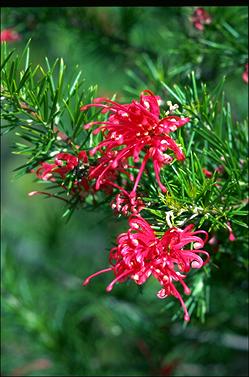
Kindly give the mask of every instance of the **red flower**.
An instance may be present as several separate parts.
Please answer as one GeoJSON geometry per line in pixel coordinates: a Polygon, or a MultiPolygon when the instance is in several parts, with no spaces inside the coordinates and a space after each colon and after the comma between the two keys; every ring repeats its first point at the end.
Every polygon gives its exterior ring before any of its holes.
{"type": "Polygon", "coordinates": [[[71,172],[75,175],[75,177],[71,191],[73,193],[78,193],[84,199],[86,192],[90,191],[94,192],[93,188],[90,184],[88,174],[89,176],[89,170],[88,157],[85,151],[80,151],[77,157],[69,153],[58,153],[54,159],[53,163],[42,162],[40,167],[37,169],[36,174],[38,178],[47,181],[57,182],[62,188],[66,188],[65,183],[60,180],[58,182],[58,178],[64,180],[67,178],[67,174],[71,172]]]}
{"type": "Polygon", "coordinates": [[[189,225],[183,230],[176,228],[172,228],[165,232],[161,239],[157,238],[152,228],[142,217],[132,215],[129,220],[130,228],[127,233],[123,233],[117,237],[118,246],[111,249],[109,259],[111,267],[100,271],[88,277],[82,284],[87,285],[93,277],[105,272],[114,271],[115,278],[106,288],[107,292],[111,291],[115,283],[124,281],[128,278],[134,280],[136,284],[141,285],[152,275],[158,280],[162,287],[156,295],[162,299],[170,295],[174,296],[180,301],[184,311],[184,318],[187,322],[190,318],[181,295],[174,285],[175,282],[179,282],[183,287],[185,295],[192,293],[183,280],[187,277],[182,273],[188,273],[191,268],[200,268],[209,261],[209,255],[205,250],[200,250],[204,245],[207,240],[207,233],[201,230],[192,232],[194,224],[189,225]],[[193,242],[194,250],[183,249],[186,245],[193,242]],[[198,254],[203,254],[207,257],[205,263],[198,254]],[[205,234],[205,239],[204,241],[196,234],[205,234]]]}
{"type": "Polygon", "coordinates": [[[46,162],[42,162],[41,166],[37,171],[36,173],[38,178],[42,179],[43,180],[54,180],[54,177],[53,177],[55,173],[60,174],[61,178],[65,178],[66,174],[70,171],[74,169],[78,164],[78,158],[68,153],[58,153],[53,161],[56,162],[51,164],[46,162]]]}
{"type": "Polygon", "coordinates": [[[145,205],[143,202],[140,198],[132,197],[130,197],[129,193],[126,191],[122,189],[122,193],[117,194],[115,198],[111,203],[111,206],[114,211],[116,215],[120,213],[121,213],[125,216],[132,214],[138,214],[144,207],[145,209],[145,205]]]}
{"type": "MultiPolygon", "coordinates": [[[[93,155],[99,150],[103,157],[107,162],[105,166],[100,167],[98,165],[91,173],[92,177],[97,172],[101,178],[111,169],[116,169],[123,165],[127,164],[127,160],[131,157],[134,163],[140,163],[139,171],[135,181],[131,196],[134,196],[142,174],[149,159],[153,161],[154,168],[156,179],[162,191],[167,191],[161,182],[159,176],[161,167],[172,162],[173,158],[166,153],[167,150],[172,150],[178,160],[183,160],[185,157],[179,146],[176,143],[168,134],[173,131],[189,122],[189,118],[183,118],[176,116],[168,116],[162,119],[159,118],[160,114],[159,103],[160,97],[154,95],[150,90],[145,90],[140,97],[140,102],[133,100],[132,103],[123,105],[105,98],[96,98],[94,103],[81,107],[81,111],[94,107],[101,107],[103,113],[109,113],[107,121],[96,121],[85,125],[86,129],[96,124],[101,125],[92,132],[95,134],[102,132],[104,140],[91,150],[89,154],[93,155]],[[143,150],[145,156],[140,156],[143,150]],[[109,158],[108,154],[112,155],[109,158]]],[[[100,178],[96,180],[96,188],[98,188],[100,178]]]]}
{"type": "Polygon", "coordinates": [[[204,25],[209,24],[210,24],[212,20],[211,17],[207,11],[206,11],[202,8],[197,8],[194,12],[191,17],[191,20],[195,28],[201,31],[205,30],[204,29],[204,25]]]}
{"type": "Polygon", "coordinates": [[[46,162],[42,162],[40,167],[37,169],[36,174],[38,178],[46,181],[49,180],[55,180],[53,177],[53,169],[57,167],[57,165],[55,164],[51,164],[46,162]]]}
{"type": "Polygon", "coordinates": [[[102,190],[110,192],[110,186],[118,188],[122,191],[122,188],[117,186],[115,182],[117,180],[121,173],[125,174],[129,180],[133,181],[134,179],[133,175],[126,170],[130,167],[125,159],[121,161],[120,160],[116,166],[116,164],[112,164],[116,157],[118,152],[116,151],[109,151],[104,154],[99,158],[97,160],[95,164],[97,166],[91,166],[89,173],[89,179],[93,180],[94,178],[96,181],[96,190],[102,189],[102,190]]]}
{"type": "Polygon", "coordinates": [[[11,42],[21,40],[21,35],[13,29],[9,28],[10,29],[5,29],[1,31],[0,38],[1,42],[7,41],[5,42],[11,42]]]}
{"type": "Polygon", "coordinates": [[[242,75],[242,77],[244,81],[244,82],[248,84],[248,64],[249,63],[245,64],[245,70],[242,75]]]}

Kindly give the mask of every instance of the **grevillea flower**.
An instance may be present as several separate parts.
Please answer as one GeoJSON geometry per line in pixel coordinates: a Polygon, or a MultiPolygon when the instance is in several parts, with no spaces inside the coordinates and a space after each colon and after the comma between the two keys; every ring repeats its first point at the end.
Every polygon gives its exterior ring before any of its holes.
{"type": "Polygon", "coordinates": [[[103,136],[103,140],[94,148],[89,152],[92,155],[99,151],[106,162],[103,166],[98,165],[91,173],[92,177],[97,171],[96,189],[100,184],[100,180],[107,174],[109,170],[116,169],[123,165],[123,167],[127,166],[128,159],[132,158],[134,163],[140,163],[139,170],[132,191],[129,195],[134,196],[143,172],[149,159],[153,161],[155,176],[160,188],[163,192],[167,191],[165,186],[161,183],[159,174],[162,166],[172,162],[173,157],[167,154],[168,150],[172,150],[178,160],[183,160],[185,157],[182,151],[169,134],[189,122],[189,118],[185,118],[177,116],[170,116],[160,119],[160,111],[159,104],[161,100],[159,96],[155,96],[151,91],[145,90],[140,97],[140,101],[133,100],[130,104],[120,104],[106,98],[96,98],[92,104],[81,107],[81,111],[89,109],[91,107],[101,107],[103,113],[109,113],[107,121],[95,121],[84,126],[87,129],[95,125],[101,125],[92,132],[95,134],[102,132],[103,136]],[[143,157],[140,152],[144,152],[143,157]]]}
{"type": "Polygon", "coordinates": [[[13,29],[9,28],[7,29],[2,30],[0,34],[0,38],[1,42],[5,42],[4,41],[8,42],[12,42],[16,41],[21,40],[21,35],[13,29]]]}
{"type": "Polygon", "coordinates": [[[130,227],[127,233],[120,234],[117,238],[117,246],[111,249],[109,259],[110,267],[95,273],[84,280],[83,285],[87,285],[93,277],[106,272],[113,271],[115,278],[105,289],[109,292],[117,282],[123,282],[129,278],[139,285],[143,284],[152,275],[158,280],[162,287],[157,294],[158,298],[162,299],[171,295],[175,296],[180,302],[184,311],[184,318],[187,322],[190,318],[188,312],[181,295],[175,286],[178,281],[182,286],[186,295],[192,293],[184,280],[191,268],[199,269],[209,261],[209,255],[206,251],[202,249],[207,239],[207,233],[201,230],[197,231],[193,231],[194,224],[188,225],[185,229],[173,228],[167,230],[161,239],[156,236],[149,223],[139,216],[132,215],[129,219],[129,223],[130,227]],[[184,249],[184,247],[193,242],[193,249],[184,249]],[[207,256],[204,262],[199,253],[207,256]],[[204,240],[197,235],[202,234],[206,237],[204,240]]]}
{"type": "Polygon", "coordinates": [[[57,166],[58,165],[45,162],[42,162],[36,172],[37,178],[47,181],[50,180],[55,181],[55,178],[53,178],[53,169],[57,168],[57,166]]]}
{"type": "Polygon", "coordinates": [[[55,174],[59,174],[61,178],[65,178],[66,174],[74,169],[78,164],[78,157],[68,153],[58,153],[55,158],[53,163],[42,162],[41,167],[37,170],[36,174],[39,179],[46,180],[55,180],[54,176],[55,174]]]}
{"type": "Polygon", "coordinates": [[[111,203],[111,206],[115,214],[122,214],[125,216],[132,214],[138,214],[145,206],[141,198],[137,197],[130,197],[129,193],[126,191],[122,189],[122,192],[116,195],[116,196],[111,203]]]}
{"type": "Polygon", "coordinates": [[[207,11],[202,8],[197,8],[194,12],[191,17],[191,20],[195,28],[201,31],[205,30],[204,29],[204,25],[209,24],[211,23],[212,19],[210,15],[207,11]]]}
{"type": "Polygon", "coordinates": [[[248,84],[248,64],[249,63],[245,64],[245,71],[243,72],[242,77],[245,83],[248,84]]]}
{"type": "Polygon", "coordinates": [[[88,177],[89,171],[88,157],[85,151],[80,151],[77,156],[67,153],[62,152],[57,154],[54,159],[53,163],[43,162],[36,172],[37,177],[45,181],[50,181],[58,183],[59,187],[60,186],[66,189],[64,181],[67,177],[68,172],[69,173],[73,174],[74,179],[73,184],[71,188],[71,192],[80,194],[83,198],[88,191],[95,191],[91,185],[88,177]]]}
{"type": "MultiPolygon", "coordinates": [[[[118,186],[118,185],[115,181],[120,177],[120,173],[123,173],[129,179],[127,180],[133,181],[134,179],[133,175],[127,170],[130,168],[126,160],[119,161],[117,165],[113,166],[112,163],[115,159],[117,155],[118,151],[111,151],[106,153],[95,161],[95,166],[90,166],[89,175],[89,179],[96,181],[96,190],[101,189],[105,191],[110,191],[110,187],[115,187],[122,191],[124,191],[122,187],[118,186]]],[[[127,183],[123,181],[124,186],[127,183]]]]}

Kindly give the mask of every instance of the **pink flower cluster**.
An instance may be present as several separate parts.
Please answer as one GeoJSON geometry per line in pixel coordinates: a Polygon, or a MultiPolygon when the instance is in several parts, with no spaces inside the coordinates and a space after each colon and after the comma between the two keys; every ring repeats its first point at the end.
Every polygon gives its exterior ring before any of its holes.
{"type": "Polygon", "coordinates": [[[207,11],[202,8],[198,7],[194,12],[191,17],[191,20],[194,26],[197,30],[202,31],[204,30],[204,26],[210,24],[212,21],[212,19],[210,15],[207,11]]]}
{"type": "Polygon", "coordinates": [[[89,166],[88,161],[88,157],[85,151],[80,151],[77,156],[67,153],[62,152],[57,154],[54,159],[54,163],[42,162],[36,172],[36,177],[45,181],[50,181],[59,184],[62,188],[67,189],[64,181],[69,173],[74,174],[75,178],[71,189],[72,193],[77,193],[84,197],[88,192],[92,189],[89,183],[88,176],[88,172],[89,166]]]}
{"type": "Polygon", "coordinates": [[[160,240],[156,235],[149,223],[145,221],[142,217],[133,215],[129,219],[129,223],[130,227],[127,233],[123,233],[118,236],[117,241],[118,245],[111,249],[109,259],[110,267],[95,273],[84,280],[83,285],[87,285],[93,277],[106,272],[112,271],[116,278],[105,288],[109,293],[117,282],[123,282],[129,278],[133,280],[136,284],[142,285],[151,275],[159,281],[161,288],[157,294],[158,298],[162,299],[171,295],[176,297],[180,302],[183,308],[185,321],[189,321],[190,318],[185,304],[180,293],[175,285],[178,281],[182,286],[185,294],[192,293],[184,281],[188,272],[192,269],[199,269],[209,261],[209,255],[206,251],[202,249],[208,237],[207,232],[201,230],[193,231],[194,225],[188,225],[185,229],[173,228],[166,231],[160,240]],[[184,246],[193,243],[193,249],[188,248],[184,250],[184,246]],[[203,255],[206,257],[204,262],[199,254],[203,255]],[[199,235],[204,235],[204,241],[199,235]]]}
{"type": "MultiPolygon", "coordinates": [[[[175,115],[169,115],[164,118],[160,118],[160,108],[161,98],[149,90],[145,90],[140,96],[140,101],[133,100],[130,104],[120,104],[105,98],[96,98],[93,103],[81,107],[81,112],[93,107],[101,108],[103,113],[107,114],[107,121],[95,121],[83,126],[87,129],[97,124],[98,126],[92,134],[102,133],[102,141],[89,152],[91,157],[98,155],[93,164],[89,164],[86,151],[81,151],[77,157],[69,153],[58,153],[53,163],[42,162],[36,173],[38,178],[55,182],[58,178],[65,179],[68,173],[74,170],[80,165],[89,165],[87,173],[80,181],[76,180],[74,186],[83,186],[88,192],[91,186],[91,191],[103,190],[110,195],[115,187],[119,192],[111,204],[114,212],[126,215],[139,213],[144,207],[142,200],[137,193],[139,183],[148,163],[152,160],[155,176],[159,186],[163,193],[167,191],[160,178],[160,172],[162,167],[172,162],[173,158],[167,151],[172,151],[177,160],[184,160],[185,157],[180,147],[170,135],[170,134],[189,122],[189,118],[180,117],[175,115]],[[128,191],[126,187],[133,185],[132,191],[128,191]],[[134,176],[136,170],[138,171],[135,179],[134,176]]],[[[68,138],[63,134],[57,133],[64,141],[68,138]]],[[[176,105],[171,107],[171,111],[175,109],[176,105]]]]}
{"type": "Polygon", "coordinates": [[[119,214],[120,213],[126,216],[130,213],[137,214],[142,210],[145,206],[143,202],[140,197],[136,198],[130,197],[129,193],[126,190],[122,189],[122,192],[116,195],[115,199],[111,202],[111,206],[115,214],[119,214]]]}
{"type": "Polygon", "coordinates": [[[13,42],[21,40],[21,35],[13,29],[10,28],[2,30],[0,34],[0,38],[1,42],[5,42],[3,41],[9,42],[13,42]]]}
{"type": "Polygon", "coordinates": [[[169,134],[189,122],[189,118],[174,116],[168,116],[164,118],[160,118],[160,106],[161,98],[149,90],[145,90],[140,97],[140,101],[133,100],[130,104],[120,104],[106,98],[96,98],[93,104],[86,105],[81,108],[82,112],[92,107],[102,108],[102,113],[108,114],[107,121],[95,121],[83,126],[87,129],[93,126],[98,125],[93,134],[102,133],[103,140],[89,152],[92,156],[99,152],[101,156],[95,169],[91,171],[90,178],[96,178],[96,190],[100,187],[102,181],[107,179],[110,185],[112,182],[108,175],[115,170],[126,174],[130,181],[134,180],[133,175],[129,174],[129,168],[139,169],[132,190],[129,194],[130,198],[135,198],[137,188],[143,173],[149,160],[152,160],[156,179],[160,188],[164,192],[168,191],[162,183],[160,179],[160,171],[163,166],[169,164],[173,161],[173,157],[167,153],[172,150],[177,160],[183,160],[185,157],[180,147],[169,134]]]}

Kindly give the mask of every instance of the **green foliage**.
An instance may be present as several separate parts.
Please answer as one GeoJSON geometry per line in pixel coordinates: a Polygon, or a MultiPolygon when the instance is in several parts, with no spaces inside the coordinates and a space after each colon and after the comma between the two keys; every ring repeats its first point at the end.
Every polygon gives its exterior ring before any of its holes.
{"type": "Polygon", "coordinates": [[[15,153],[24,154],[30,157],[24,167],[28,171],[37,166],[39,162],[49,159],[49,153],[54,152],[59,148],[63,149],[63,145],[56,137],[59,131],[67,133],[68,139],[64,141],[64,147],[70,145],[70,148],[75,151],[78,140],[83,144],[88,135],[82,126],[86,121],[86,117],[84,113],[80,111],[80,107],[85,103],[91,102],[95,92],[95,88],[91,87],[87,90],[82,89],[84,79],[80,81],[81,72],[78,72],[69,84],[64,82],[65,71],[66,67],[62,59],[57,59],[51,67],[46,57],[46,69],[39,65],[33,68],[29,61],[29,49],[28,44],[25,48],[21,57],[17,56],[13,56],[13,50],[9,55],[5,44],[3,44],[2,59],[2,79],[1,95],[2,117],[5,122],[3,126],[7,131],[15,129],[17,135],[24,141],[28,142],[27,145],[18,143],[15,153]]]}
{"type": "MultiPolygon", "coordinates": [[[[31,172],[43,162],[49,161],[55,155],[60,152],[76,153],[83,148],[87,150],[93,142],[90,133],[83,128],[84,123],[88,123],[92,119],[83,112],[79,108],[86,103],[90,103],[97,88],[92,86],[87,89],[81,88],[85,80],[81,78],[81,71],[77,72],[68,83],[65,79],[65,72],[66,68],[63,59],[56,59],[52,66],[45,57],[46,69],[40,65],[33,67],[29,61],[30,51],[28,42],[21,56],[13,51],[9,53],[6,44],[2,42],[1,101],[1,117],[3,121],[2,128],[5,133],[14,130],[18,140],[13,147],[13,153],[27,158],[24,164],[15,169],[21,175],[31,172]]],[[[80,195],[70,196],[70,191],[76,176],[73,174],[67,177],[67,182],[64,184],[66,191],[59,185],[50,184],[48,188],[56,192],[50,195],[58,197],[68,203],[69,208],[64,214],[71,214],[81,201],[80,195]]]]}

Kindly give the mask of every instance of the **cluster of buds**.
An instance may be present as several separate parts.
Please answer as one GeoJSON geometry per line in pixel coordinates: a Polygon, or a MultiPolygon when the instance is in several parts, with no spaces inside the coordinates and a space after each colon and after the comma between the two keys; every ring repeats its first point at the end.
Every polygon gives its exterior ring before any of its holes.
{"type": "Polygon", "coordinates": [[[210,24],[212,21],[212,19],[210,15],[207,11],[202,8],[198,7],[194,12],[191,17],[191,20],[195,28],[200,31],[203,31],[205,26],[206,25],[210,24]]]}
{"type": "Polygon", "coordinates": [[[140,197],[134,198],[130,197],[128,193],[124,190],[122,190],[122,192],[116,195],[116,196],[113,201],[112,200],[111,206],[115,214],[117,215],[120,213],[126,216],[133,213],[134,214],[139,214],[139,213],[145,206],[141,198],[140,197]]]}
{"type": "Polygon", "coordinates": [[[199,269],[209,261],[209,255],[206,251],[202,249],[208,237],[207,233],[203,230],[193,231],[194,225],[190,224],[185,229],[181,229],[172,227],[166,231],[161,239],[157,237],[149,223],[140,216],[132,215],[129,219],[129,229],[127,233],[120,234],[117,239],[117,246],[111,249],[109,259],[110,267],[95,273],[84,280],[83,285],[87,285],[93,277],[106,272],[113,272],[115,276],[114,280],[107,286],[106,290],[110,292],[115,284],[123,282],[129,278],[139,285],[144,284],[151,275],[159,281],[161,288],[157,294],[158,298],[163,299],[171,295],[177,298],[180,302],[184,311],[184,320],[189,321],[190,317],[182,297],[175,285],[177,283],[181,284],[185,294],[189,295],[191,291],[184,281],[188,272],[192,269],[199,269]],[[193,249],[184,249],[185,245],[193,244],[193,249]],[[205,256],[205,261],[201,258],[200,254],[205,256]],[[199,235],[204,235],[204,241],[199,235]]]}

